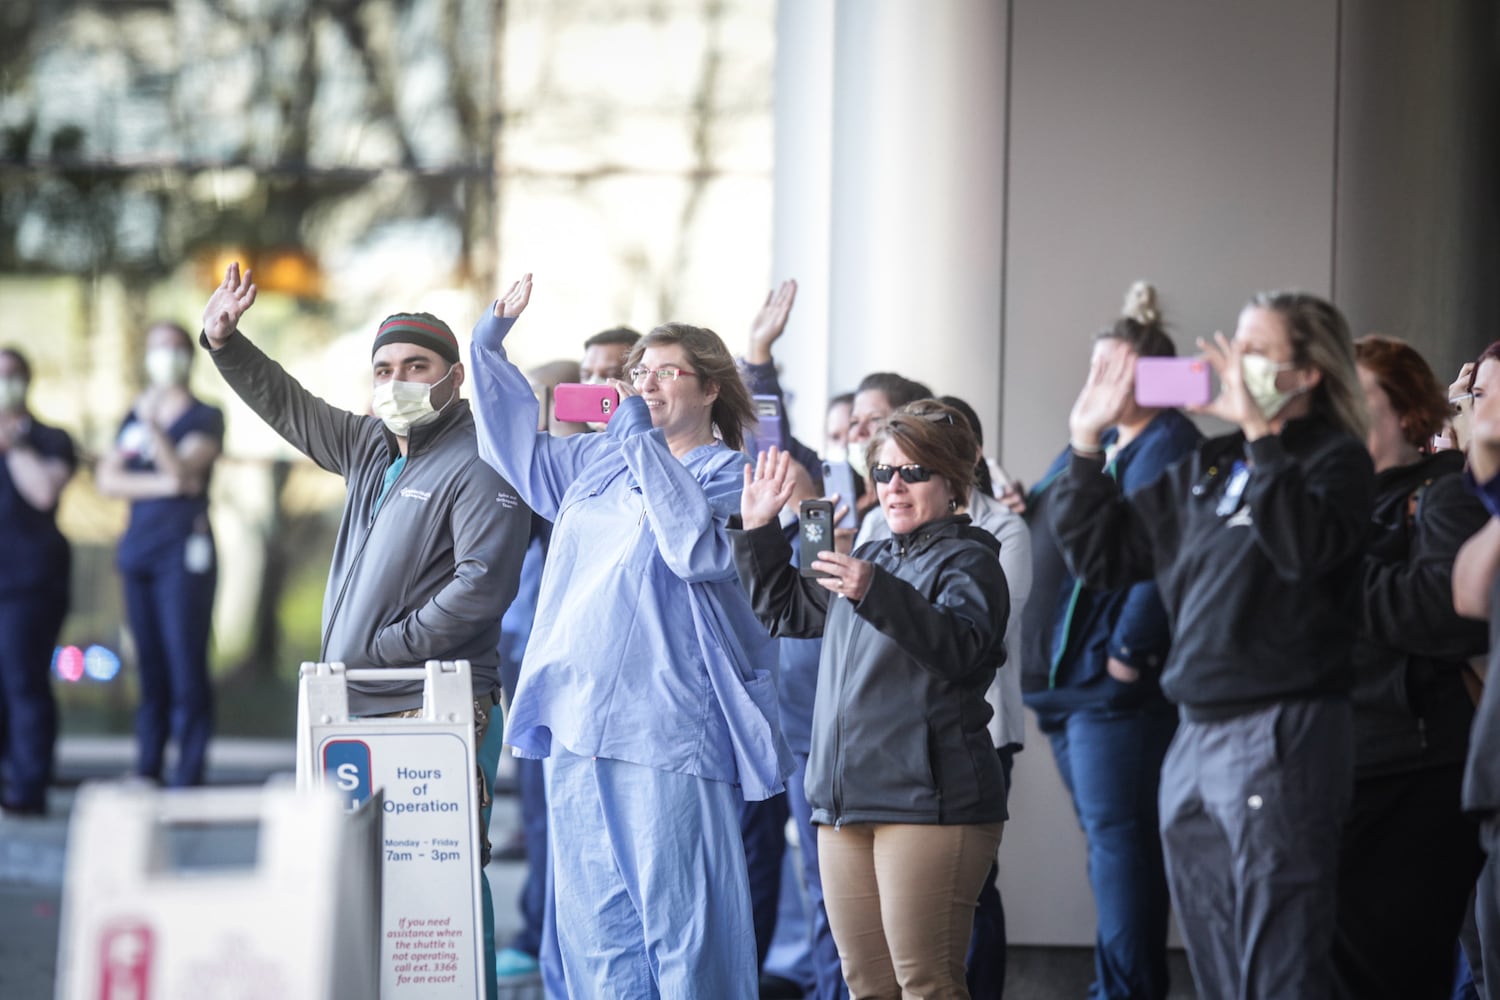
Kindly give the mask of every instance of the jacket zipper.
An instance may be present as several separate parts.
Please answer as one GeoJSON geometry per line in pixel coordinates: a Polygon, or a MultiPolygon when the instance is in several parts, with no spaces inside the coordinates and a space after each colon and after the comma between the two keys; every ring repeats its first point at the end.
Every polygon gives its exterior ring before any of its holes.
{"type": "MultiPolygon", "coordinates": [[[[836,739],[832,779],[833,783],[832,794],[834,805],[834,821],[833,825],[836,830],[844,826],[842,786],[842,765],[844,741],[844,691],[846,687],[847,668],[838,675],[839,688],[835,702],[841,709],[837,712],[836,739]]],[[[901,544],[895,550],[898,561],[906,556],[907,545],[901,544]]],[[[856,662],[855,650],[852,644],[845,664],[856,662]]],[[[848,600],[841,595],[838,599],[848,600]]]]}
{"type": "MultiPolygon", "coordinates": [[[[844,738],[844,727],[843,694],[846,687],[847,667],[837,674],[838,690],[833,703],[840,708],[836,713],[836,739],[832,775],[832,785],[831,792],[833,800],[834,828],[839,829],[843,825],[842,788],[842,765],[844,738]]],[[[846,657],[846,664],[853,661],[853,657],[846,657]]]]}
{"type": "Polygon", "coordinates": [[[382,502],[367,522],[365,534],[346,572],[329,618],[328,624],[322,639],[322,655],[326,657],[330,638],[338,619],[351,579],[362,562],[363,555],[373,534],[374,527],[379,517],[379,511],[387,508],[391,498],[389,494],[395,492],[411,466],[411,457],[408,453],[401,471],[386,493],[386,499],[382,502]]]}

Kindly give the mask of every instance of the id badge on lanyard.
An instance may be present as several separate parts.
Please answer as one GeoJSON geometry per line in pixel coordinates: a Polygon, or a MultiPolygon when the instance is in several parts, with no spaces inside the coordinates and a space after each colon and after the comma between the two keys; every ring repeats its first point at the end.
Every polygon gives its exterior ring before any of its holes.
{"type": "Polygon", "coordinates": [[[1216,508],[1216,516],[1227,517],[1235,513],[1240,507],[1250,474],[1250,467],[1243,461],[1236,461],[1232,469],[1223,494],[1216,508]]]}

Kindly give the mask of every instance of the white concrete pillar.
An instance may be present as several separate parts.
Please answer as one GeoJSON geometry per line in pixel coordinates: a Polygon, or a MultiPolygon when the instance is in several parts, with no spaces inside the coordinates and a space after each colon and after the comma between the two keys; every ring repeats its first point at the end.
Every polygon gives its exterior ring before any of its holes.
{"type": "Polygon", "coordinates": [[[969,400],[990,427],[998,415],[1002,255],[1006,5],[987,0],[950,0],[926,5],[900,0],[799,0],[781,5],[778,17],[776,217],[775,271],[801,280],[796,337],[781,354],[788,381],[799,395],[794,415],[800,433],[819,441],[822,401],[874,370],[894,370],[969,400]]]}

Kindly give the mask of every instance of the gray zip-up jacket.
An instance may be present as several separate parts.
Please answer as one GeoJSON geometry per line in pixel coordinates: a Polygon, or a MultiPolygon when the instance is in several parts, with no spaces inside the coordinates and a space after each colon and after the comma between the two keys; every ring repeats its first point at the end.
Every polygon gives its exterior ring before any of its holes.
{"type": "MultiPolygon", "coordinates": [[[[476,698],[497,692],[499,622],[515,594],[529,533],[530,510],[505,480],[479,458],[473,417],[466,400],[454,400],[433,422],[411,429],[406,463],[377,509],[387,471],[400,455],[396,440],[377,417],[352,414],[316,397],[242,335],[236,333],[210,356],[230,386],[261,418],[320,467],[345,478],[347,490],[324,599],[322,660],[344,662],[349,669],[418,667],[429,659],[469,659],[476,698]]],[[[356,715],[373,715],[421,707],[422,682],[350,683],[350,712],[356,715]]]]}
{"type": "Polygon", "coordinates": [[[971,526],[966,514],[936,519],[908,535],[889,537],[859,546],[853,555],[874,564],[874,575],[864,598],[854,602],[834,594],[790,566],[790,548],[778,524],[730,533],[739,574],[757,615],[774,636],[823,638],[805,789],[814,823],[980,824],[1006,819],[1003,775],[987,725],[992,711],[985,697],[998,665],[1005,661],[1004,637],[1010,599],[994,536],[971,526]]]}

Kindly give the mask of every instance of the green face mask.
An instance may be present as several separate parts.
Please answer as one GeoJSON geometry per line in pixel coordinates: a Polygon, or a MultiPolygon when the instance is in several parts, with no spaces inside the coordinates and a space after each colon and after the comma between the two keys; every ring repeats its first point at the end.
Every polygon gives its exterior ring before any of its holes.
{"type": "Polygon", "coordinates": [[[1261,355],[1245,354],[1241,362],[1243,378],[1247,390],[1266,418],[1271,419],[1281,412],[1292,399],[1307,390],[1301,387],[1288,390],[1279,390],[1275,382],[1280,372],[1297,368],[1294,363],[1279,364],[1261,355]]]}

